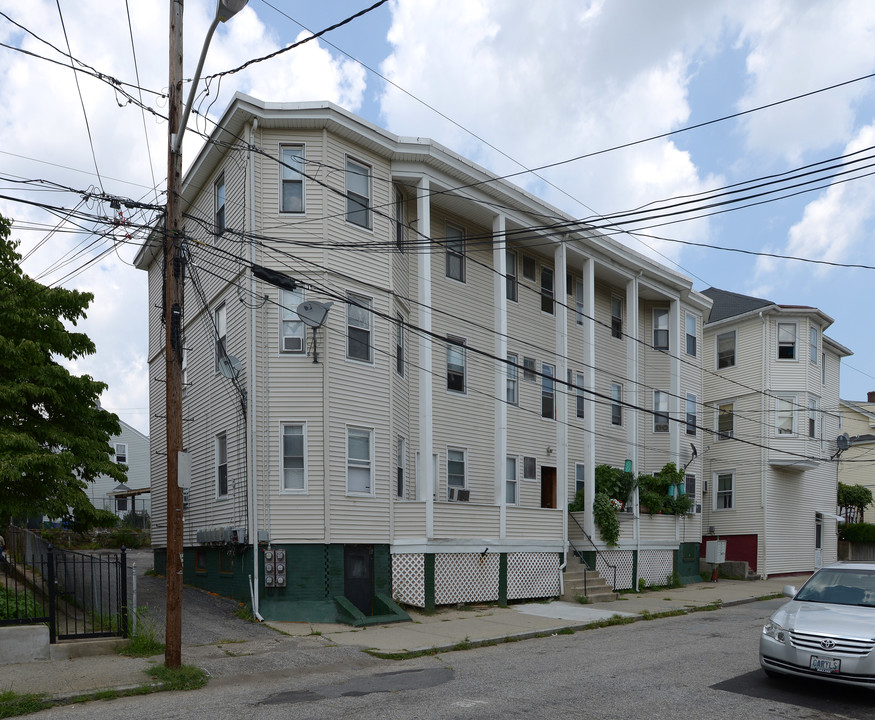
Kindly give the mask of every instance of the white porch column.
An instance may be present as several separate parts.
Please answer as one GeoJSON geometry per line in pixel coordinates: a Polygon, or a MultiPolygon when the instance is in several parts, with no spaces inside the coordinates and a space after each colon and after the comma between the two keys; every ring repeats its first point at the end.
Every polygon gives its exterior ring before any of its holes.
{"type": "Polygon", "coordinates": [[[416,488],[417,500],[426,502],[426,538],[432,538],[434,533],[434,505],[435,479],[433,456],[432,340],[430,334],[432,327],[431,251],[430,244],[431,230],[430,215],[429,178],[423,177],[419,182],[417,190],[417,208],[418,228],[422,236],[430,245],[417,254],[418,292],[417,324],[425,331],[418,335],[419,441],[420,460],[416,488]]]}
{"type": "Polygon", "coordinates": [[[584,433],[585,492],[584,529],[590,537],[594,537],[595,529],[593,516],[592,503],[595,493],[595,394],[595,321],[594,261],[590,258],[586,258],[582,266],[583,282],[584,324],[584,345],[583,350],[584,372],[584,383],[586,390],[584,402],[584,433]]]}
{"type": "Polygon", "coordinates": [[[636,474],[640,471],[638,459],[638,435],[639,413],[635,408],[640,407],[641,401],[638,385],[639,369],[639,294],[638,280],[637,276],[628,280],[626,287],[626,315],[627,319],[624,327],[627,363],[625,388],[623,400],[629,404],[623,410],[624,417],[629,418],[626,425],[627,459],[632,460],[633,470],[636,474]]]}
{"type": "Polygon", "coordinates": [[[567,541],[568,533],[568,411],[569,399],[573,396],[567,384],[568,374],[568,333],[566,244],[563,237],[554,250],[555,325],[556,331],[557,381],[554,385],[554,398],[556,413],[557,483],[557,508],[563,510],[563,541],[567,541]]]}
{"type": "Polygon", "coordinates": [[[506,251],[506,241],[505,237],[506,217],[500,214],[493,217],[493,266],[495,271],[493,289],[494,321],[495,336],[494,353],[498,359],[495,364],[494,405],[495,410],[494,469],[494,501],[500,508],[500,521],[499,534],[502,539],[507,537],[506,523],[507,515],[506,492],[505,488],[507,445],[507,404],[506,400],[507,366],[501,360],[507,358],[507,334],[506,251]]]}
{"type": "Polygon", "coordinates": [[[672,460],[679,469],[684,463],[681,458],[681,438],[685,437],[686,395],[681,394],[680,362],[681,342],[684,338],[681,322],[680,304],[677,299],[673,299],[670,304],[669,317],[669,342],[670,370],[670,388],[669,401],[670,417],[677,418],[678,422],[670,422],[670,451],[672,460]]]}

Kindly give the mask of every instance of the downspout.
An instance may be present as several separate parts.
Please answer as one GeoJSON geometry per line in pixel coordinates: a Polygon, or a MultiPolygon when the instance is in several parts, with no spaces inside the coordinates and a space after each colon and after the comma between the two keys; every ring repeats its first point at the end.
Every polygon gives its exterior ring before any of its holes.
{"type": "Polygon", "coordinates": [[[767,555],[768,535],[767,516],[766,466],[767,460],[766,456],[767,430],[770,424],[768,421],[766,393],[768,350],[768,330],[767,321],[761,310],[759,316],[762,322],[762,334],[761,385],[761,440],[760,444],[761,462],[761,503],[763,515],[763,563],[762,574],[764,579],[768,579],[767,566],[767,555]]]}
{"type": "MultiPolygon", "coordinates": [[[[250,407],[248,429],[250,433],[250,462],[252,490],[251,495],[251,510],[250,539],[252,546],[253,568],[250,587],[253,616],[260,621],[264,621],[259,612],[258,512],[257,508],[258,504],[256,463],[255,426],[255,399],[256,395],[255,370],[256,322],[256,303],[252,303],[250,314],[249,381],[249,401],[250,407]]],[[[250,149],[249,157],[250,166],[249,191],[250,233],[255,231],[255,159],[250,149]]],[[[250,148],[254,146],[255,133],[258,126],[258,119],[253,117],[249,134],[250,148]]],[[[250,272],[250,285],[252,298],[256,298],[256,277],[250,272]]],[[[250,242],[250,259],[252,265],[256,264],[256,243],[250,242]]]]}

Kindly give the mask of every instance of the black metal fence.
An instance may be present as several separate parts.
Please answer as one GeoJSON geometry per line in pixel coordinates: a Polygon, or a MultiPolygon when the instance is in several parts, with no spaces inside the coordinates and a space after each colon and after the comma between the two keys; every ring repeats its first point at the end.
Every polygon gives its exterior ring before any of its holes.
{"type": "Polygon", "coordinates": [[[31,532],[17,528],[9,528],[3,561],[0,565],[0,625],[48,624],[51,643],[66,639],[128,636],[128,619],[126,553],[124,546],[119,553],[84,553],[56,548],[31,532]]]}

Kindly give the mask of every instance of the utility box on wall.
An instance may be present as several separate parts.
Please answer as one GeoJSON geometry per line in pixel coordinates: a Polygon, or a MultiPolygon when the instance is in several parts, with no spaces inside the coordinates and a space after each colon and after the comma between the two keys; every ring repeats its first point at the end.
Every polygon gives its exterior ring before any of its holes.
{"type": "Polygon", "coordinates": [[[720,564],[726,562],[726,540],[710,540],[706,542],[706,550],[705,559],[708,564],[720,564]]]}

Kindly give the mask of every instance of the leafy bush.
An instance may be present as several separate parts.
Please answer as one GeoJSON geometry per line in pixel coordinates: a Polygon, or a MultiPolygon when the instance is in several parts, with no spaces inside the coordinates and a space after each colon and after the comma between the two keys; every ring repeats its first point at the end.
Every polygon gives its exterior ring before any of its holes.
{"type": "Polygon", "coordinates": [[[840,526],[839,535],[839,539],[851,542],[875,542],[875,524],[867,523],[853,523],[840,526]]]}
{"type": "Polygon", "coordinates": [[[627,504],[636,485],[634,474],[603,463],[595,468],[595,493],[605,493],[609,498],[615,498],[627,504]]]}
{"type": "Polygon", "coordinates": [[[20,595],[7,592],[4,588],[0,587],[0,620],[25,619],[38,617],[35,600],[32,594],[20,595]]]}
{"type": "Polygon", "coordinates": [[[608,546],[616,546],[620,533],[620,525],[616,515],[616,511],[610,502],[609,496],[604,493],[596,493],[593,505],[593,514],[595,523],[599,525],[600,537],[608,546]]]}
{"type": "Polygon", "coordinates": [[[584,490],[582,487],[575,495],[574,499],[569,505],[569,511],[574,512],[581,512],[585,510],[585,497],[584,490]]]}

